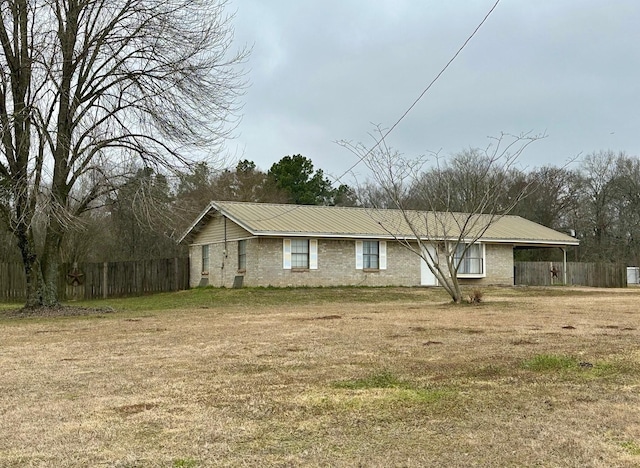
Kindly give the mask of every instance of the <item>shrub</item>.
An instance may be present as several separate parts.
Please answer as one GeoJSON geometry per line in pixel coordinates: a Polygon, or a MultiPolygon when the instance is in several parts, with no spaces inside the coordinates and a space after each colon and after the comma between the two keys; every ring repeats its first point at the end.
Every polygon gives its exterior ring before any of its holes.
{"type": "Polygon", "coordinates": [[[478,304],[482,302],[483,297],[484,293],[479,289],[473,289],[469,295],[468,298],[468,302],[471,304],[478,304]]]}

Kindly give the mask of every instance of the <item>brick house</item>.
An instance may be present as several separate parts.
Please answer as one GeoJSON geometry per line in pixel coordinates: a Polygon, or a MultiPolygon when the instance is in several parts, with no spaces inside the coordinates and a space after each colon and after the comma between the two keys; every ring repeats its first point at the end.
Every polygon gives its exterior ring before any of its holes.
{"type": "MultiPolygon", "coordinates": [[[[189,244],[190,286],[209,285],[222,287],[257,286],[335,286],[356,285],[379,286],[434,286],[438,283],[423,259],[407,248],[413,237],[400,211],[344,207],[310,206],[237,202],[211,202],[179,241],[189,244]]],[[[458,276],[464,283],[482,285],[513,285],[514,273],[513,252],[515,248],[557,247],[566,252],[566,246],[579,244],[575,238],[517,216],[505,216],[496,220],[462,256],[458,276]]],[[[409,212],[435,230],[443,218],[426,212],[409,212]]],[[[449,229],[440,234],[429,232],[429,238],[444,240],[454,232],[449,229]]],[[[454,221],[454,214],[445,214],[454,221]]]]}

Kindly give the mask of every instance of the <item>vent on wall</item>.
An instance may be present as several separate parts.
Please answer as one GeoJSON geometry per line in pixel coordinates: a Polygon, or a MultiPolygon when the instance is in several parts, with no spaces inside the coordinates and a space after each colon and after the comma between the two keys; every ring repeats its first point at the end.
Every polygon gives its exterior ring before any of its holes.
{"type": "Polygon", "coordinates": [[[243,282],[244,276],[240,275],[238,275],[234,277],[234,280],[232,288],[242,288],[243,286],[243,282]]]}

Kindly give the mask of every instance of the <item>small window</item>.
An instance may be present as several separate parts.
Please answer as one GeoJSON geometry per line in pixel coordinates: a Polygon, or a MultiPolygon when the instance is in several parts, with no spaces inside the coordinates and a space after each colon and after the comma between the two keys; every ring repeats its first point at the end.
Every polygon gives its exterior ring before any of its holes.
{"type": "Polygon", "coordinates": [[[246,270],[246,240],[239,240],[238,243],[238,270],[246,270]]]}
{"type": "Polygon", "coordinates": [[[318,270],[318,239],[287,239],[286,237],[283,241],[283,269],[288,270],[294,269],[299,270],[318,270]]]}
{"type": "Polygon", "coordinates": [[[309,269],[309,239],[291,239],[291,269],[309,269]]]}
{"type": "Polygon", "coordinates": [[[202,267],[201,271],[203,275],[207,275],[209,272],[209,245],[203,245],[202,248],[202,267]]]}
{"type": "Polygon", "coordinates": [[[355,268],[358,270],[387,270],[387,241],[373,241],[355,240],[355,268]]]}
{"type": "Polygon", "coordinates": [[[481,244],[474,244],[470,245],[466,244],[457,244],[454,260],[458,266],[457,275],[484,275],[484,268],[483,249],[481,244]]]}
{"type": "Polygon", "coordinates": [[[379,269],[379,241],[363,241],[363,269],[379,269]]]}

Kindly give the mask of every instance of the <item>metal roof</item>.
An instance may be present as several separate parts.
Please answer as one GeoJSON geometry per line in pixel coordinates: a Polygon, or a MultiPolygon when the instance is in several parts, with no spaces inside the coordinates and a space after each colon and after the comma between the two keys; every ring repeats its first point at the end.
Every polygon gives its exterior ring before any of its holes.
{"type": "Polygon", "coordinates": [[[377,238],[386,239],[415,237],[411,225],[421,237],[436,239],[456,238],[465,231],[465,238],[473,238],[484,225],[491,224],[481,237],[483,241],[524,245],[578,245],[579,241],[572,237],[518,216],[504,216],[492,219],[489,215],[470,216],[462,213],[406,211],[364,208],[239,202],[215,201],[210,203],[180,240],[192,239],[212,215],[219,212],[256,236],[296,236],[346,238],[377,238]]]}

